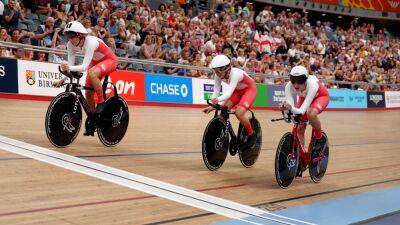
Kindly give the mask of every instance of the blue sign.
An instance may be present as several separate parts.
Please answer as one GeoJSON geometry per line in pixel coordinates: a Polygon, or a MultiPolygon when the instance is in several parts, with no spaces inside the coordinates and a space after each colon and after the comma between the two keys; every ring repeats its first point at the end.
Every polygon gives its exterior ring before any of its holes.
{"type": "Polygon", "coordinates": [[[277,106],[284,102],[285,100],[285,93],[284,86],[280,85],[268,85],[268,95],[267,93],[268,99],[268,106],[277,106]]]}
{"type": "Polygon", "coordinates": [[[192,104],[193,102],[192,86],[192,82],[191,78],[180,77],[172,76],[168,76],[153,74],[145,74],[146,91],[146,101],[151,102],[158,102],[181,103],[187,103],[192,104]]]}
{"type": "Polygon", "coordinates": [[[365,91],[350,90],[336,89],[329,89],[330,99],[330,101],[328,105],[328,108],[367,108],[367,92],[365,91]]]}
{"type": "Polygon", "coordinates": [[[6,58],[0,58],[0,92],[11,93],[18,93],[18,76],[17,61],[16,59],[6,58]]]}

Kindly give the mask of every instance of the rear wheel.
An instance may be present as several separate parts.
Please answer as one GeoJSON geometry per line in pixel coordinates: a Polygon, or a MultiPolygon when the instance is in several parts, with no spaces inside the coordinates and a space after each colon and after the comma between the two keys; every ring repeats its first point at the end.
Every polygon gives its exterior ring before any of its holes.
{"type": "Polygon", "coordinates": [[[287,188],[292,182],[296,175],[299,159],[299,154],[296,146],[294,146],[293,154],[291,148],[293,139],[293,135],[289,132],[284,134],[280,141],[276,152],[275,163],[275,174],[276,180],[278,184],[281,188],[287,188]]]}
{"type": "Polygon", "coordinates": [[[125,135],[129,122],[129,110],[127,104],[124,99],[119,96],[112,96],[105,101],[105,106],[104,110],[101,114],[97,119],[97,130],[98,136],[100,140],[105,146],[110,147],[117,145],[121,141],[125,135]]]}
{"type": "Polygon", "coordinates": [[[324,144],[322,149],[315,149],[313,148],[311,153],[309,169],[310,176],[313,182],[317,183],[321,181],[327,169],[329,158],[329,144],[327,136],[323,131],[322,136],[324,144]]]}
{"type": "MultiPolygon", "coordinates": [[[[261,127],[259,122],[256,118],[252,118],[251,117],[250,122],[254,131],[256,135],[256,139],[255,146],[254,144],[253,148],[239,149],[239,158],[241,162],[241,163],[244,167],[249,168],[253,166],[257,160],[259,156],[261,148],[262,140],[262,134],[261,127]]],[[[246,131],[245,130],[242,124],[240,124],[239,127],[238,133],[240,142],[243,142],[247,137],[246,131]]]]}
{"type": "Polygon", "coordinates": [[[69,92],[63,92],[58,95],[53,99],[48,108],[46,115],[45,124],[45,128],[47,136],[49,140],[54,146],[59,147],[64,147],[68,145],[74,141],[78,134],[81,126],[82,118],[82,113],[80,104],[78,98],[75,93],[69,92]]]}
{"type": "Polygon", "coordinates": [[[203,160],[207,168],[212,171],[219,169],[223,164],[226,158],[228,152],[229,142],[229,134],[226,130],[225,120],[219,116],[212,119],[208,124],[203,135],[202,146],[202,152],[203,160]]]}

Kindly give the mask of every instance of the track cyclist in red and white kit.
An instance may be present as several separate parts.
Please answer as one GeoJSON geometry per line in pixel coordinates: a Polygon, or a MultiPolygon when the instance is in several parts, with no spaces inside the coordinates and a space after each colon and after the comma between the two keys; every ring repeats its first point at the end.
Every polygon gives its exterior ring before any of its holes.
{"type": "MultiPolygon", "coordinates": [[[[312,128],[312,134],[315,140],[314,148],[321,149],[322,141],[321,142],[322,136],[321,123],[318,117],[318,114],[325,110],[329,103],[330,97],[327,88],[320,82],[316,76],[310,75],[304,66],[294,66],[289,75],[291,81],[286,84],[285,91],[286,100],[281,107],[281,109],[291,110],[292,114],[301,114],[300,120],[304,122],[310,121],[312,128]],[[294,97],[299,96],[297,104],[294,104],[294,97]]],[[[305,142],[304,135],[306,128],[306,124],[300,124],[298,127],[298,137],[303,147],[305,142]]]]}
{"type": "MultiPolygon", "coordinates": [[[[240,148],[242,148],[246,145],[251,148],[255,144],[256,136],[248,117],[247,118],[246,113],[252,105],[256,97],[257,92],[256,83],[246,72],[241,69],[232,67],[230,59],[224,55],[216,55],[212,60],[209,67],[214,70],[215,74],[214,79],[215,83],[214,90],[211,100],[213,104],[220,104],[227,107],[230,109],[236,105],[235,115],[244,127],[248,137],[247,141],[241,144],[240,148]],[[227,89],[223,90],[223,94],[219,96],[221,89],[221,82],[223,81],[229,83],[227,89]]],[[[204,109],[203,112],[208,113],[214,109],[211,106],[204,109]]]]}
{"type": "MultiPolygon", "coordinates": [[[[94,36],[88,35],[88,31],[80,22],[72,21],[67,24],[64,30],[64,34],[68,37],[67,49],[68,53],[68,64],[61,64],[61,71],[82,72],[87,71],[86,84],[84,86],[93,87],[98,99],[98,104],[95,110],[94,91],[86,91],[85,94],[86,99],[90,107],[90,110],[96,114],[100,114],[104,109],[104,99],[101,81],[105,76],[116,70],[117,62],[117,58],[111,49],[100,39],[94,36]],[[84,57],[82,65],[75,65],[75,58],[77,53],[82,53],[84,57]]],[[[84,134],[86,136],[94,136],[94,127],[92,123],[88,125],[84,134]]],[[[58,87],[62,85],[66,79],[65,77],[54,85],[58,87]]],[[[90,120],[92,118],[86,118],[90,120]]]]}

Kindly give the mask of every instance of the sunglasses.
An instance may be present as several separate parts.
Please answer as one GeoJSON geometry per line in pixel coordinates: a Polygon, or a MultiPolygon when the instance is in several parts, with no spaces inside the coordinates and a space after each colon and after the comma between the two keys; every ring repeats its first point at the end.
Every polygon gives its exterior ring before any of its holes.
{"type": "Polygon", "coordinates": [[[217,72],[225,72],[229,69],[229,65],[227,66],[215,68],[213,69],[217,72]]]}
{"type": "Polygon", "coordinates": [[[290,76],[290,82],[293,84],[302,84],[306,83],[307,79],[307,77],[303,76],[298,77],[290,76]]]}

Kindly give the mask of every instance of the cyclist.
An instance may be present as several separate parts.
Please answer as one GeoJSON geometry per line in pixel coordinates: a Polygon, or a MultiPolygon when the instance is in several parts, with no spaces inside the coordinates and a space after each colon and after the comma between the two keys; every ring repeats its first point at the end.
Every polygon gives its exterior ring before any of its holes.
{"type": "MultiPolygon", "coordinates": [[[[94,36],[88,35],[88,31],[80,22],[72,21],[67,24],[64,30],[64,34],[68,39],[67,47],[68,55],[68,64],[61,64],[61,71],[82,72],[87,71],[86,82],[85,86],[93,87],[98,100],[96,109],[95,107],[94,95],[93,91],[86,91],[85,94],[86,99],[90,107],[91,112],[95,114],[100,114],[104,109],[104,99],[101,81],[106,75],[116,70],[117,62],[117,58],[111,49],[100,39],[94,36]],[[75,57],[77,53],[84,53],[84,58],[81,65],[75,65],[75,57]]],[[[86,136],[94,136],[94,126],[92,120],[89,116],[86,121],[86,130],[84,134],[86,136]]],[[[55,83],[55,86],[58,87],[62,85],[66,79],[65,78],[55,83]]]]}
{"type": "MultiPolygon", "coordinates": [[[[301,114],[300,120],[304,122],[310,121],[312,128],[312,134],[315,140],[313,144],[315,149],[320,149],[323,147],[322,136],[321,123],[318,116],[328,105],[330,98],[327,88],[320,82],[316,76],[310,75],[304,66],[294,66],[289,74],[290,80],[285,87],[285,91],[286,101],[280,106],[281,110],[291,110],[292,114],[301,114]],[[294,97],[299,96],[297,104],[294,104],[294,97]]],[[[298,125],[298,137],[303,147],[305,142],[304,135],[306,128],[306,123],[298,125]]]]}
{"type": "MultiPolygon", "coordinates": [[[[248,117],[247,118],[246,113],[252,105],[255,99],[257,92],[256,83],[246,72],[238,68],[232,67],[230,59],[224,55],[216,55],[212,60],[209,67],[215,72],[214,80],[215,82],[214,91],[211,100],[213,104],[222,103],[220,104],[229,108],[230,109],[236,105],[235,115],[244,127],[248,137],[246,141],[240,145],[241,150],[245,147],[253,147],[256,140],[256,136],[248,117]],[[221,96],[219,96],[221,89],[221,81],[225,81],[229,83],[227,88],[221,96]]],[[[208,113],[214,109],[211,106],[203,109],[203,112],[208,113]]]]}

